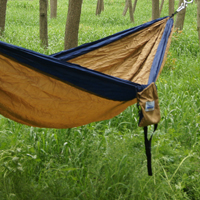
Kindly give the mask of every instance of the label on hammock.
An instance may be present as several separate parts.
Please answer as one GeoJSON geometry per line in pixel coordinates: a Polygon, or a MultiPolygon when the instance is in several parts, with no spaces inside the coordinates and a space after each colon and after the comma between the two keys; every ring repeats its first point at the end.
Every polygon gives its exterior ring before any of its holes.
{"type": "Polygon", "coordinates": [[[145,110],[146,112],[151,111],[153,111],[155,107],[155,101],[150,101],[152,102],[147,101],[145,106],[145,110]]]}

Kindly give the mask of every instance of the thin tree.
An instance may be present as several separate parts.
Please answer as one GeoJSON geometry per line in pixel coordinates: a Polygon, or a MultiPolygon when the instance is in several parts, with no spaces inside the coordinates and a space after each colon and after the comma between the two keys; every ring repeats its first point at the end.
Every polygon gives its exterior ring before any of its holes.
{"type": "Polygon", "coordinates": [[[125,5],[122,15],[125,16],[128,10],[128,0],[126,0],[125,3],[125,5]]]}
{"type": "MultiPolygon", "coordinates": [[[[183,29],[185,16],[186,10],[186,6],[185,9],[184,9],[179,12],[178,13],[176,18],[175,27],[176,30],[182,30],[183,29]]],[[[183,0],[179,0],[179,6],[180,6],[182,2],[183,4],[183,0]]]]}
{"type": "Polygon", "coordinates": [[[65,43],[64,47],[65,49],[69,49],[77,46],[78,44],[78,38],[79,26],[81,14],[82,2],[82,0],[69,0],[68,11],[66,24],[65,33],[65,43]]]}
{"type": "Polygon", "coordinates": [[[164,0],[162,0],[161,3],[159,10],[159,17],[161,14],[164,3],[164,0]]]}
{"type": "Polygon", "coordinates": [[[0,0],[0,35],[2,35],[5,29],[6,14],[7,0],[0,0]]]}
{"type": "Polygon", "coordinates": [[[130,21],[134,23],[133,9],[132,4],[132,0],[128,0],[128,4],[129,10],[130,21]]]}
{"type": "Polygon", "coordinates": [[[135,0],[133,4],[133,15],[134,13],[136,8],[137,2],[137,0],[135,0]]]}
{"type": "Polygon", "coordinates": [[[48,35],[47,20],[47,4],[48,0],[40,0],[40,34],[41,46],[47,48],[48,46],[48,35]]]}
{"type": "Polygon", "coordinates": [[[197,28],[199,40],[199,46],[200,44],[200,0],[197,0],[197,28]]]}
{"type": "Polygon", "coordinates": [[[152,0],[152,20],[159,18],[160,14],[159,16],[159,0],[152,0]]]}
{"type": "Polygon", "coordinates": [[[134,21],[133,11],[132,0],[126,0],[125,7],[123,12],[123,16],[125,16],[129,8],[129,12],[130,20],[131,22],[135,22],[134,21]]]}
{"type": "Polygon", "coordinates": [[[169,16],[173,16],[171,15],[174,14],[174,0],[169,0],[169,16]]]}
{"type": "Polygon", "coordinates": [[[50,0],[50,12],[51,10],[50,14],[50,18],[56,18],[57,16],[57,0],[50,0]]]}
{"type": "Polygon", "coordinates": [[[97,0],[96,14],[96,15],[100,15],[103,10],[104,12],[104,0],[97,0]]]}

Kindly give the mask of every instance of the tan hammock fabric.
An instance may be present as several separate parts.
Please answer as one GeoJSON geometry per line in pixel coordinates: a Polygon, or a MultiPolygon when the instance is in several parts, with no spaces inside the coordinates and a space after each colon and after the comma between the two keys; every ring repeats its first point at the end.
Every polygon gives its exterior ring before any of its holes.
{"type": "MultiPolygon", "coordinates": [[[[0,94],[1,98],[0,103],[0,113],[4,116],[20,123],[32,126],[54,128],[67,128],[80,126],[91,122],[109,119],[119,114],[129,106],[137,102],[136,98],[129,101],[115,101],[100,97],[68,84],[55,78],[40,72],[15,60],[15,59],[0,53],[0,94]]],[[[149,27],[115,42],[73,59],[70,62],[107,74],[141,84],[147,84],[151,66],[168,18],[150,25],[149,27]]],[[[171,39],[169,38],[165,55],[165,59],[170,43],[171,39]]],[[[164,64],[164,60],[160,71],[160,73],[164,64]]]]}
{"type": "Polygon", "coordinates": [[[23,124],[40,127],[59,128],[66,128],[75,127],[89,123],[93,121],[99,121],[109,119],[117,115],[129,106],[136,103],[136,99],[126,102],[116,101],[105,99],[76,88],[69,85],[61,81],[55,79],[24,66],[19,63],[1,55],[0,56],[0,94],[1,98],[0,105],[0,113],[6,117],[23,124]]]}
{"type": "MultiPolygon", "coordinates": [[[[69,61],[94,70],[110,75],[127,80],[137,83],[142,84],[147,84],[150,71],[156,51],[160,42],[166,23],[169,18],[166,18],[161,21],[157,22],[149,27],[131,35],[127,37],[117,41],[98,49],[83,55],[75,58],[69,61]]],[[[167,47],[163,64],[160,71],[161,72],[164,64],[171,41],[171,37],[169,38],[167,47]]]]}

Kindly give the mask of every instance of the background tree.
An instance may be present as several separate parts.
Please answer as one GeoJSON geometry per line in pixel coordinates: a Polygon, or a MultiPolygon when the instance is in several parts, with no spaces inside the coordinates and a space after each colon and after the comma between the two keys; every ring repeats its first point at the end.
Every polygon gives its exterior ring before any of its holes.
{"type": "Polygon", "coordinates": [[[96,14],[96,15],[100,15],[103,10],[104,12],[104,0],[97,0],[96,14]]]}
{"type": "Polygon", "coordinates": [[[200,44],[200,0],[197,0],[197,26],[199,41],[199,46],[200,44]]]}
{"type": "Polygon", "coordinates": [[[137,0],[135,0],[133,6],[133,15],[134,13],[136,8],[137,2],[137,0]]]}
{"type": "Polygon", "coordinates": [[[51,10],[50,14],[50,18],[56,18],[57,16],[57,0],[50,0],[50,10],[51,10]]]}
{"type": "Polygon", "coordinates": [[[122,15],[125,16],[128,10],[128,0],[126,0],[125,3],[124,11],[123,11],[122,15]]]}
{"type": "Polygon", "coordinates": [[[152,0],[152,20],[159,18],[160,14],[159,16],[159,0],[152,0]]]}
{"type": "Polygon", "coordinates": [[[129,12],[130,20],[131,22],[135,22],[134,21],[133,11],[132,0],[126,0],[125,7],[123,12],[123,16],[125,16],[129,8],[129,12]]]}
{"type": "Polygon", "coordinates": [[[0,34],[1,36],[4,30],[5,30],[5,26],[6,14],[7,0],[0,0],[0,34]]]}
{"type": "Polygon", "coordinates": [[[164,4],[164,0],[162,0],[161,3],[159,10],[159,15],[161,15],[162,9],[164,4]]]}
{"type": "Polygon", "coordinates": [[[174,15],[174,0],[169,0],[169,15],[170,17],[173,13],[174,15]]]}
{"type": "MultiPolygon", "coordinates": [[[[176,18],[175,27],[176,30],[182,30],[183,28],[185,16],[186,10],[186,8],[184,9],[179,12],[178,13],[176,18]]],[[[183,4],[183,0],[179,0],[179,6],[180,6],[182,2],[183,4]]]]}
{"type": "Polygon", "coordinates": [[[47,48],[48,46],[48,35],[47,20],[47,6],[48,0],[40,0],[40,34],[41,46],[47,48]]]}
{"type": "Polygon", "coordinates": [[[128,0],[129,14],[131,23],[132,22],[134,22],[133,9],[132,4],[132,0],[128,0]]]}
{"type": "Polygon", "coordinates": [[[81,16],[82,0],[69,0],[68,12],[66,24],[65,33],[65,43],[64,47],[65,49],[69,49],[77,46],[78,44],[78,35],[80,19],[81,16]]]}

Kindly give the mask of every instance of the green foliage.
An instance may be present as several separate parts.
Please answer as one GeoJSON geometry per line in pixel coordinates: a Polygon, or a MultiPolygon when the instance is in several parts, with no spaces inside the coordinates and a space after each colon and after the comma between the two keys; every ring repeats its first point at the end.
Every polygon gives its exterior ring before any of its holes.
{"type": "MultiPolygon", "coordinates": [[[[143,137],[143,130],[137,127],[138,120],[137,109],[135,105],[128,108],[121,114],[110,120],[89,124],[82,127],[64,130],[35,128],[21,125],[3,117],[0,118],[0,200],[65,200],[69,199],[84,200],[110,200],[114,199],[123,200],[137,199],[141,200],[186,199],[194,200],[199,199],[200,193],[200,149],[199,145],[200,133],[200,72],[199,68],[200,58],[200,50],[198,44],[198,38],[196,30],[196,4],[188,5],[184,31],[174,33],[166,64],[160,77],[157,82],[159,95],[162,119],[152,141],[153,171],[153,177],[148,177],[147,173],[143,137]]],[[[63,0],[58,1],[58,19],[49,19],[49,48],[45,50],[40,48],[39,35],[39,2],[35,0],[9,0],[8,4],[6,30],[0,40],[42,53],[51,54],[63,50],[64,44],[64,34],[68,3],[63,0]]],[[[105,10],[99,17],[95,16],[96,0],[84,0],[79,35],[79,44],[93,41],[133,26],[130,22],[128,14],[123,18],[124,0],[105,0],[105,10]]],[[[135,16],[135,26],[150,20],[151,16],[151,0],[138,1],[135,16]]],[[[161,15],[164,16],[168,14],[167,5],[166,1],[161,15]]]]}

